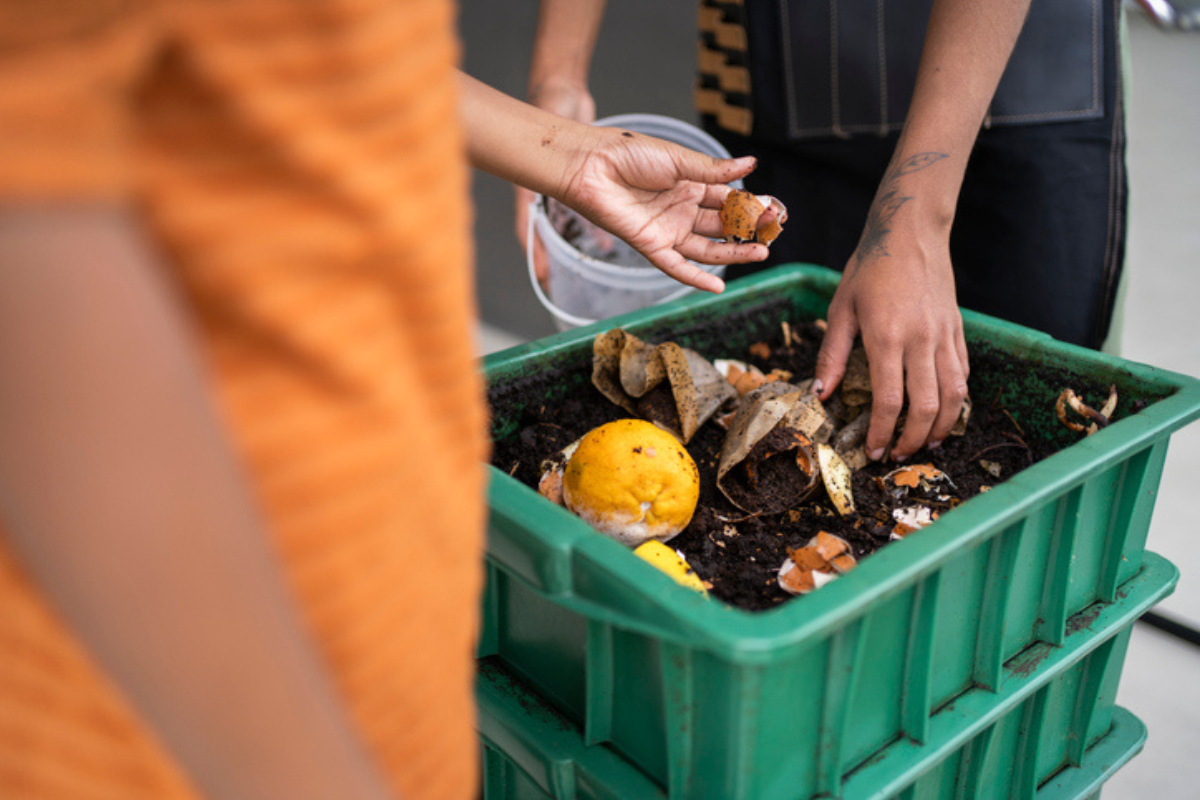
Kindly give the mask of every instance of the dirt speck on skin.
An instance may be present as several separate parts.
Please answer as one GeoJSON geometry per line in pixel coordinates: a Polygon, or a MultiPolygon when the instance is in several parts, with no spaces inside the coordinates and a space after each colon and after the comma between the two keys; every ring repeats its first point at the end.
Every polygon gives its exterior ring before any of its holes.
{"type": "MultiPolygon", "coordinates": [[[[794,598],[778,587],[777,573],[789,550],[800,547],[822,530],[846,539],[858,561],[892,541],[891,509],[903,502],[891,496],[882,478],[898,465],[876,462],[854,472],[853,493],[857,514],[841,517],[822,487],[800,505],[775,514],[749,514],[733,505],[716,487],[717,466],[725,431],[711,420],[700,427],[686,447],[700,469],[700,502],[689,526],[668,544],[682,553],[699,576],[711,584],[713,597],[745,610],[766,610],[794,598]]],[[[951,436],[935,451],[918,451],[906,464],[929,463],[949,476],[955,488],[945,490],[946,499],[926,502],[938,513],[947,513],[962,502],[1081,438],[1058,424],[1053,404],[1061,388],[1069,386],[1086,393],[1107,393],[1107,385],[1081,383],[1076,375],[1047,366],[1036,369],[985,346],[972,347],[970,387],[974,408],[964,437],[951,436]]],[[[495,436],[492,464],[536,489],[539,463],[598,425],[630,415],[591,386],[589,360],[561,370],[537,371],[526,377],[494,383],[489,393],[494,420],[504,420],[504,434],[495,436]]],[[[793,335],[785,337],[777,315],[747,314],[720,318],[670,336],[710,359],[729,358],[744,360],[763,370],[782,369],[791,372],[797,382],[812,375],[823,332],[811,322],[791,321],[793,335]]],[[[1117,419],[1158,398],[1121,398],[1117,419]]]]}

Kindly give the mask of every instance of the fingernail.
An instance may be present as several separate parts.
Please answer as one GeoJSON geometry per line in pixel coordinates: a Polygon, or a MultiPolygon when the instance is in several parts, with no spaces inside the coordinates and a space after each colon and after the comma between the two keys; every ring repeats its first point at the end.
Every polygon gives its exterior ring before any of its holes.
{"type": "Polygon", "coordinates": [[[907,460],[908,456],[906,455],[893,455],[893,460],[898,463],[902,463],[907,460]]]}
{"type": "MultiPolygon", "coordinates": [[[[814,394],[820,395],[823,391],[824,387],[823,383],[821,379],[815,379],[812,385],[812,390],[814,394]]],[[[882,452],[881,450],[878,452],[882,452]]]]}
{"type": "Polygon", "coordinates": [[[877,448],[868,452],[869,458],[874,461],[877,461],[881,459],[884,453],[884,448],[877,448]]]}
{"type": "Polygon", "coordinates": [[[927,444],[927,449],[931,450],[935,450],[941,446],[944,440],[935,440],[937,441],[932,441],[927,444]]]}

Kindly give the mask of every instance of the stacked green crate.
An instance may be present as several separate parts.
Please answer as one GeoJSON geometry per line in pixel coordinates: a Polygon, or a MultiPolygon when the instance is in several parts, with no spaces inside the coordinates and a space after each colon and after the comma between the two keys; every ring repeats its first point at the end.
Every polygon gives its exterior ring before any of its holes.
{"type": "MultiPolygon", "coordinates": [[[[667,791],[607,747],[585,745],[581,735],[532,692],[500,668],[484,662],[478,688],[483,800],[667,800],[667,791]]],[[[1032,790],[1001,759],[1000,748],[992,743],[1020,734],[1030,711],[1023,706],[984,729],[952,755],[935,764],[909,785],[891,792],[857,795],[858,787],[847,787],[843,798],[895,796],[904,800],[931,800],[935,798],[1030,798],[1034,800],[1083,800],[1097,796],[1107,779],[1142,749],[1147,734],[1137,717],[1117,706],[1111,710],[1111,722],[1102,735],[1090,744],[1078,761],[1061,767],[1032,790]]],[[[717,796],[701,787],[694,796],[717,796]]]]}
{"type": "MultiPolygon", "coordinates": [[[[1128,613],[1133,587],[1149,598],[1134,604],[1139,614],[1173,585],[1173,568],[1151,557],[1143,563],[1145,539],[1169,434],[1200,414],[1200,382],[1059,343],[1008,324],[967,313],[968,340],[1032,364],[1046,364],[1156,402],[965,503],[925,531],[879,551],[846,577],[801,600],[758,615],[727,608],[685,590],[531,490],[493,469],[482,656],[494,656],[579,728],[586,746],[607,745],[667,789],[670,797],[752,797],[867,796],[881,786],[924,791],[907,773],[952,758],[977,762],[1009,740],[997,721],[1021,708],[1030,721],[1006,725],[1071,728],[1074,740],[1057,762],[1074,766],[1107,730],[1117,675],[1131,616],[1096,632],[1085,620],[1128,613]],[[1089,663],[1069,715],[1056,687],[1075,663],[1089,663]]],[[[832,272],[806,267],[772,270],[718,297],[697,298],[613,321],[651,341],[670,337],[705,352],[697,321],[754,308],[761,324],[823,315],[837,279],[832,272]]],[[[533,377],[548,372],[586,376],[593,326],[499,354],[485,362],[490,383],[526,391],[533,377]]],[[[1022,773],[1022,791],[1053,773],[1043,763],[1022,773]]],[[[1051,398],[1063,387],[1029,386],[1051,398]]],[[[513,422],[497,419],[499,436],[513,422]]]]}

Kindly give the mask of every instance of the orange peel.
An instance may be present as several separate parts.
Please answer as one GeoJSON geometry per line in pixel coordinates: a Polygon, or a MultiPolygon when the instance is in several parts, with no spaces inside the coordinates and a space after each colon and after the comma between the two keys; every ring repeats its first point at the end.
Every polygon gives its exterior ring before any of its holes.
{"type": "Polygon", "coordinates": [[[622,419],[597,427],[582,438],[566,466],[563,478],[563,499],[566,507],[596,529],[628,546],[635,547],[649,540],[667,541],[685,528],[691,519],[699,499],[699,472],[694,460],[676,437],[651,423],[638,419],[622,419]]]}

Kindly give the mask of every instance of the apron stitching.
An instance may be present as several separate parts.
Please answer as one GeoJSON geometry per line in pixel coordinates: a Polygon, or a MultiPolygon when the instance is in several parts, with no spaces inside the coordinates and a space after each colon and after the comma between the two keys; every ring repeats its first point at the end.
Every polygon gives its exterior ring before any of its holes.
{"type": "Polygon", "coordinates": [[[888,98],[888,80],[886,50],[885,17],[883,0],[877,0],[877,36],[879,53],[880,87],[880,119],[879,134],[885,136],[888,132],[889,115],[888,98]]]}
{"type": "Polygon", "coordinates": [[[839,61],[837,1],[831,0],[830,4],[831,46],[830,50],[831,68],[830,84],[831,88],[831,112],[832,130],[835,136],[845,139],[847,135],[841,124],[840,94],[838,65],[839,61]]]}
{"type": "Polygon", "coordinates": [[[780,15],[785,65],[784,76],[786,87],[788,113],[790,126],[794,136],[799,127],[799,119],[794,82],[794,70],[791,38],[790,33],[791,29],[787,2],[781,2],[780,7],[780,15]]]}

